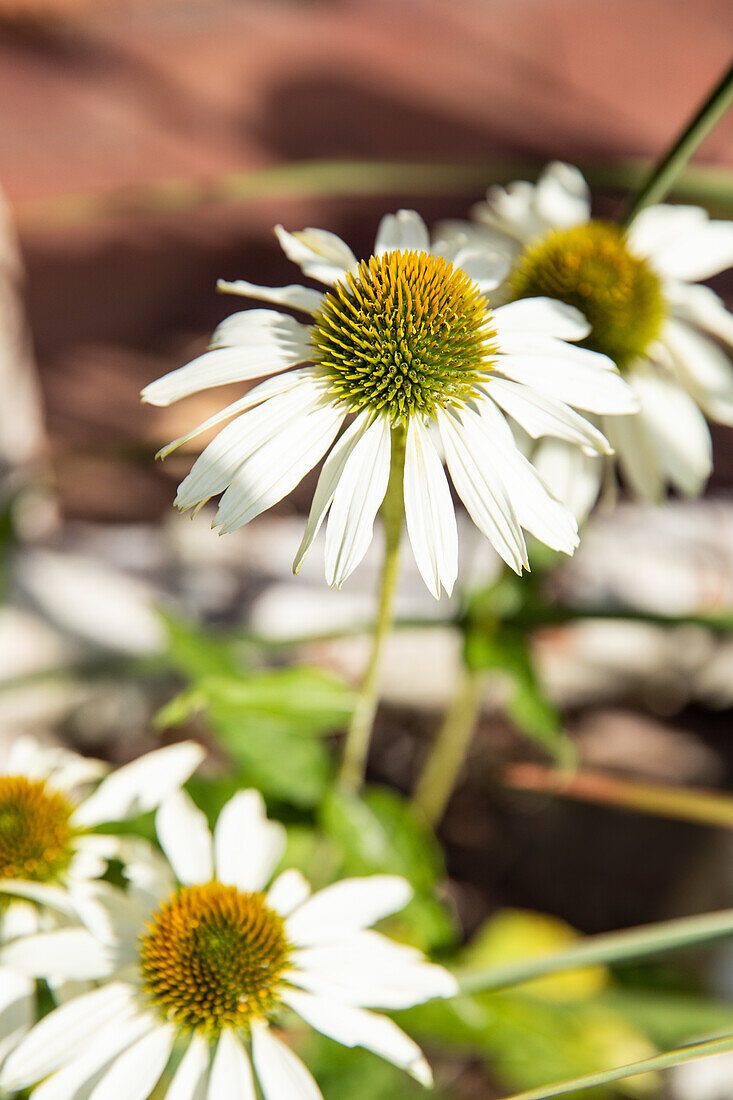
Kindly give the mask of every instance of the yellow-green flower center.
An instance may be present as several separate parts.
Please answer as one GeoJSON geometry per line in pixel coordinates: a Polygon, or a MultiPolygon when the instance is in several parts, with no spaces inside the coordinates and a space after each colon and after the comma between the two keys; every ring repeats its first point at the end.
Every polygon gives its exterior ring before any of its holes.
{"type": "Polygon", "coordinates": [[[395,251],[362,262],[354,275],[350,273],[325,296],[321,310],[315,315],[312,333],[314,360],[331,383],[334,394],[356,412],[366,408],[385,411],[396,425],[418,411],[431,417],[438,408],[459,404],[475,395],[481,372],[491,367],[491,356],[496,353],[490,311],[477,286],[466,274],[441,257],[417,251],[395,251]]]}
{"type": "Polygon", "coordinates": [[[0,776],[0,878],[48,882],[56,879],[66,870],[73,856],[72,840],[75,834],[70,822],[74,806],[63,794],[50,788],[44,780],[31,780],[21,776],[0,776]]]}
{"type": "Polygon", "coordinates": [[[280,916],[266,905],[263,894],[240,892],[236,887],[212,882],[206,884],[182,888],[156,911],[141,940],[140,959],[144,989],[165,1018],[184,1028],[199,1028],[216,1032],[225,1026],[246,1027],[252,1019],[266,1015],[278,1002],[277,988],[291,951],[280,916]]]}
{"type": "Polygon", "coordinates": [[[659,335],[665,313],[665,303],[660,279],[647,262],[630,251],[623,230],[618,226],[600,221],[593,221],[586,224],[554,231],[526,250],[509,277],[514,298],[545,296],[560,300],[581,310],[592,327],[584,346],[607,355],[621,368],[645,353],[650,345],[659,335]]]}

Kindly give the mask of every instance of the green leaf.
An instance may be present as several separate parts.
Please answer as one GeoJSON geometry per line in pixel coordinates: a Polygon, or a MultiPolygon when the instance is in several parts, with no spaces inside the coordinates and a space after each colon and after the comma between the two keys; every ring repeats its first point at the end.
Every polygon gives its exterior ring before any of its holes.
{"type": "Polygon", "coordinates": [[[717,1054],[733,1051],[733,1036],[728,1036],[710,1040],[669,1051],[663,1054],[619,1066],[613,1069],[581,1076],[552,1085],[529,1090],[512,1096],[507,1100],[547,1100],[579,1090],[621,1081],[645,1073],[661,1070],[717,1054]]]}
{"type": "Polygon", "coordinates": [[[575,750],[573,744],[563,731],[561,717],[556,709],[547,698],[538,680],[524,633],[509,626],[496,626],[493,630],[475,623],[465,634],[465,658],[468,669],[502,674],[509,680],[509,695],[506,705],[507,713],[517,726],[534,741],[553,756],[558,763],[566,767],[575,761],[575,750]]]}
{"type": "Polygon", "coordinates": [[[598,998],[598,1002],[619,1013],[649,1036],[654,1043],[661,1047],[676,1047],[705,1035],[733,1032],[733,1005],[687,994],[652,991],[636,988],[614,988],[606,991],[598,998]]]}
{"type": "Polygon", "coordinates": [[[239,714],[250,716],[263,715],[290,731],[305,736],[325,735],[341,728],[347,721],[353,708],[353,693],[341,680],[317,668],[297,667],[261,672],[250,676],[224,677],[208,677],[198,682],[197,691],[206,699],[206,705],[214,711],[232,717],[239,714]]]}
{"type": "Polygon", "coordinates": [[[166,611],[158,610],[166,631],[168,645],[165,660],[169,666],[189,679],[197,679],[204,676],[240,674],[252,655],[251,649],[239,640],[212,635],[196,624],[187,621],[166,611]]]}

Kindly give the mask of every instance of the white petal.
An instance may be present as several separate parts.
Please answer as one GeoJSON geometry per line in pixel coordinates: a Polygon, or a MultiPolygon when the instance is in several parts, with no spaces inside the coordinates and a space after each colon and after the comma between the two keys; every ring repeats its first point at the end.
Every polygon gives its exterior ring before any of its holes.
{"type": "Polygon", "coordinates": [[[327,527],[325,556],[327,583],[339,587],[361,561],[372,539],[374,520],[385,495],[389,479],[391,447],[391,428],[385,416],[378,416],[359,439],[346,460],[333,496],[327,527]]]}
{"type": "Polygon", "coordinates": [[[198,1033],[194,1032],[170,1085],[165,1094],[165,1100],[204,1100],[209,1062],[209,1041],[198,1033]]]}
{"type": "Polygon", "coordinates": [[[733,265],[733,222],[723,221],[708,221],[675,236],[654,250],[651,258],[655,267],[664,277],[692,282],[708,278],[733,265]]]}
{"type": "Polygon", "coordinates": [[[172,1051],[175,1034],[173,1026],[166,1024],[156,1024],[153,1029],[120,1055],[90,1094],[89,1100],[147,1100],[162,1074],[172,1051]]]}
{"type": "Polygon", "coordinates": [[[326,230],[310,228],[291,234],[279,225],[275,227],[276,236],[287,257],[300,266],[303,273],[328,285],[332,285],[338,280],[342,279],[347,271],[353,270],[358,266],[356,258],[350,248],[336,235],[326,230]]]}
{"type": "Polygon", "coordinates": [[[331,504],[346,463],[354,448],[368,428],[374,416],[368,409],[359,414],[334,445],[324,463],[315,491],[305,531],[293,563],[293,572],[297,574],[308,551],[318,532],[331,504]]]}
{"type": "Polygon", "coordinates": [[[17,969],[29,977],[42,978],[55,982],[71,979],[82,981],[99,978],[111,974],[113,967],[113,958],[108,948],[101,943],[85,928],[65,928],[23,937],[6,944],[0,952],[1,964],[17,969]]]}
{"type": "Polygon", "coordinates": [[[546,438],[541,440],[534,453],[532,462],[539,475],[552,494],[572,511],[579,523],[585,521],[599,494],[603,475],[603,460],[597,456],[589,456],[578,447],[568,444],[563,439],[546,438]]]}
{"type": "Polygon", "coordinates": [[[75,825],[87,827],[104,822],[117,821],[153,810],[171,793],[188,780],[205,756],[204,748],[191,741],[186,741],[150,752],[113,772],[104,779],[93,795],[76,810],[73,820],[75,825]]]}
{"type": "Polygon", "coordinates": [[[321,1092],[307,1069],[297,1056],[263,1025],[252,1028],[252,1048],[256,1075],[264,1096],[264,1100],[323,1100],[321,1092]]]}
{"type": "Polygon", "coordinates": [[[664,344],[672,354],[675,373],[684,386],[710,418],[724,424],[733,425],[733,365],[727,355],[711,341],[682,322],[669,320],[665,326],[663,334],[664,344]]]}
{"type": "Polygon", "coordinates": [[[463,419],[469,421],[482,431],[484,444],[495,465],[508,497],[512,501],[519,523],[538,539],[553,549],[569,554],[573,553],[579,542],[577,522],[573,514],[562,504],[551,496],[528,460],[518,451],[504,418],[492,401],[481,401],[479,417],[468,408],[463,414],[463,419]]]}
{"type": "Polygon", "coordinates": [[[214,836],[216,877],[221,882],[233,885],[246,892],[262,890],[269,880],[285,849],[286,839],[285,827],[280,823],[268,820],[262,795],[256,790],[244,790],[234,795],[223,808],[218,819],[214,836]]]}
{"type": "Polygon", "coordinates": [[[440,598],[441,584],[450,597],[456,579],[458,566],[458,543],[455,513],[447,480],[439,457],[431,441],[427,428],[416,415],[410,419],[407,435],[404,481],[404,500],[407,529],[418,568],[429,590],[436,599],[440,598]]]}
{"type": "Polygon", "coordinates": [[[552,225],[538,213],[535,207],[535,185],[527,181],[515,181],[504,187],[495,184],[487,190],[485,203],[478,204],[473,209],[474,216],[480,221],[509,235],[519,241],[526,242],[545,233],[552,225]]]}
{"type": "Polygon", "coordinates": [[[293,868],[284,871],[277,877],[267,894],[266,900],[268,905],[284,917],[289,916],[296,908],[304,903],[310,895],[311,891],[310,885],[301,873],[293,868]]]}
{"type": "Polygon", "coordinates": [[[5,894],[25,898],[44,906],[48,906],[70,916],[74,916],[74,908],[68,890],[52,885],[17,879],[0,880],[0,895],[5,894]]]}
{"type": "Polygon", "coordinates": [[[476,283],[483,294],[487,294],[496,289],[505,279],[509,271],[511,264],[510,260],[505,256],[487,251],[469,247],[458,248],[452,259],[453,267],[458,267],[476,283]]]}
{"type": "Polygon", "coordinates": [[[507,380],[497,378],[487,380],[483,388],[496,402],[507,413],[533,438],[550,435],[577,445],[587,454],[610,453],[611,447],[605,437],[592,423],[565,404],[524,385],[507,380]]]}
{"type": "Polygon", "coordinates": [[[608,359],[603,356],[596,356],[603,362],[597,363],[587,357],[596,355],[566,344],[567,351],[561,356],[553,354],[510,354],[497,356],[495,368],[508,377],[577,408],[593,412],[620,415],[636,412],[638,406],[634,394],[617,371],[608,369],[608,359]]]}
{"type": "MultiPolygon", "coordinates": [[[[256,1100],[256,1096],[251,1064],[248,1056],[240,1041],[235,1036],[229,1028],[222,1031],[217,1045],[205,1100],[256,1100]]],[[[170,1092],[166,1099],[170,1100],[170,1092]]]]}
{"type": "Polygon", "coordinates": [[[359,1008],[348,1006],[300,992],[290,991],[283,998],[289,1006],[317,1031],[348,1047],[360,1046],[375,1053],[407,1072],[426,1087],[432,1086],[432,1074],[420,1048],[390,1019],[359,1008]]]}
{"type": "Polygon", "coordinates": [[[108,1023],[116,1021],[121,1025],[133,1010],[133,993],[129,986],[120,982],[114,982],[81,996],[51,1012],[40,1021],[21,1044],[9,1057],[0,1075],[0,1086],[11,1090],[25,1087],[39,1080],[84,1052],[97,1033],[108,1023]]]}
{"type": "Polygon", "coordinates": [[[45,1079],[33,1092],[34,1100],[82,1100],[88,1097],[90,1087],[117,1055],[151,1030],[152,1022],[150,1017],[137,1015],[129,1019],[111,1021],[100,1030],[84,1050],[70,1061],[66,1061],[62,1068],[45,1079]]]}
{"type": "Polygon", "coordinates": [[[665,287],[665,295],[675,317],[682,321],[695,325],[733,347],[733,314],[727,308],[719,296],[710,287],[699,285],[691,285],[670,280],[665,287]]]}
{"type": "Polygon", "coordinates": [[[568,227],[587,222],[590,216],[590,193],[586,182],[581,172],[574,166],[561,162],[553,162],[543,172],[539,178],[534,192],[533,203],[535,211],[543,220],[554,227],[561,228],[568,227]]]}
{"type": "Polygon", "coordinates": [[[224,491],[244,462],[260,448],[289,426],[322,403],[322,392],[309,376],[300,375],[296,386],[267,400],[256,408],[250,410],[223,428],[196,460],[189,474],[180,485],[175,503],[181,510],[192,507],[224,491]]]}
{"type": "Polygon", "coordinates": [[[321,306],[323,299],[323,294],[319,291],[296,284],[275,288],[256,285],[243,280],[237,280],[231,282],[219,279],[217,283],[217,289],[221,292],[244,296],[281,305],[311,314],[315,313],[321,306]]]}
{"type": "Polygon", "coordinates": [[[176,439],[159,450],[155,457],[164,460],[168,455],[200,434],[207,431],[233,416],[241,414],[268,399],[290,391],[311,375],[311,368],[298,368],[266,380],[255,387],[244,396],[210,417],[182,436],[176,439]]]}
{"type": "Polygon", "coordinates": [[[368,968],[362,963],[344,959],[335,970],[325,966],[294,968],[286,973],[289,983],[317,995],[355,1006],[397,1010],[409,1008],[437,997],[450,997],[456,995],[457,987],[454,979],[443,968],[429,964],[413,965],[382,972],[376,967],[368,968]]]}
{"type": "Polygon", "coordinates": [[[448,467],[455,487],[475,524],[489,540],[503,560],[518,573],[528,564],[526,546],[512,503],[507,497],[491,459],[477,434],[450,414],[440,412],[438,419],[448,467]]]}
{"type": "Polygon", "coordinates": [[[421,216],[413,210],[401,209],[395,214],[388,214],[383,217],[378,228],[374,251],[375,256],[381,256],[384,252],[399,251],[430,251],[430,240],[428,230],[421,216]]]}
{"type": "Polygon", "coordinates": [[[344,419],[345,411],[330,404],[324,404],[291,421],[241,465],[221,499],[214,521],[223,534],[242,526],[278,502],[292,490],[323,456],[330,446],[344,419]]]}
{"type": "Polygon", "coordinates": [[[503,336],[511,334],[548,336],[569,341],[581,340],[589,334],[590,326],[581,311],[563,302],[549,298],[538,297],[521,299],[502,306],[493,311],[493,317],[497,334],[501,342],[503,336]]]}
{"type": "Polygon", "coordinates": [[[235,315],[217,329],[215,347],[184,366],[173,371],[147,386],[142,392],[142,400],[153,405],[164,406],[199,391],[224,384],[244,381],[268,374],[276,373],[308,360],[311,356],[310,329],[286,315],[267,310],[252,310],[242,314],[235,315]],[[222,346],[224,340],[237,346],[222,346]]]}
{"type": "Polygon", "coordinates": [[[673,485],[684,493],[694,496],[699,495],[712,470],[712,445],[705,418],[691,397],[673,381],[669,381],[650,370],[636,370],[630,376],[631,383],[640,399],[639,426],[648,434],[658,456],[662,468],[673,485]]]}
{"type": "Polygon", "coordinates": [[[213,844],[206,817],[185,792],[179,790],[168,797],[156,814],[156,830],[159,842],[180,882],[184,884],[207,883],[214,877],[213,844]]]}
{"type": "Polygon", "coordinates": [[[630,487],[637,496],[652,502],[659,502],[664,494],[664,476],[656,449],[642,422],[636,417],[604,417],[602,422],[605,433],[614,447],[619,465],[630,487]]]}
{"type": "Polygon", "coordinates": [[[335,937],[341,937],[350,931],[367,927],[384,917],[403,908],[412,896],[412,889],[406,880],[397,876],[385,875],[376,875],[367,877],[342,880],[318,892],[298,908],[286,923],[289,938],[295,943],[305,945],[321,943],[335,937]]]}
{"type": "Polygon", "coordinates": [[[636,216],[627,232],[629,244],[635,252],[646,257],[653,258],[656,252],[669,242],[705,224],[708,220],[707,212],[699,207],[677,204],[657,204],[644,209],[636,216]]]}
{"type": "Polygon", "coordinates": [[[36,987],[34,981],[9,969],[0,968],[0,1061],[17,1045],[35,1021],[36,1013],[36,987]]]}

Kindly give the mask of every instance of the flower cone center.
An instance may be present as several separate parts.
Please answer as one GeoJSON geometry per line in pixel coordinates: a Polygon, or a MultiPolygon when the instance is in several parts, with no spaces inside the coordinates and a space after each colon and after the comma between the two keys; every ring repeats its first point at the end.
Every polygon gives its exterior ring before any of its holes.
{"type": "Polygon", "coordinates": [[[0,877],[46,882],[56,879],[68,866],[73,856],[72,841],[74,834],[70,821],[74,806],[63,794],[48,787],[44,780],[30,780],[22,776],[0,776],[0,877]]]}
{"type": "Polygon", "coordinates": [[[141,939],[140,958],[144,989],[166,1018],[183,1027],[218,1031],[224,1026],[245,1026],[254,1018],[265,1015],[278,1001],[277,988],[289,956],[290,946],[286,938],[282,919],[266,905],[262,894],[241,892],[235,887],[213,882],[181,889],[157,910],[141,939]]]}
{"type": "Polygon", "coordinates": [[[354,413],[366,408],[385,411],[395,425],[417,412],[430,416],[439,408],[459,404],[475,395],[481,372],[489,368],[491,355],[496,352],[490,311],[476,284],[465,273],[442,258],[424,252],[395,251],[362,262],[356,273],[350,273],[325,296],[323,305],[315,317],[312,332],[314,359],[330,382],[335,395],[345,401],[354,413]]]}
{"type": "Polygon", "coordinates": [[[582,225],[554,231],[527,249],[518,262],[510,278],[514,298],[545,296],[560,300],[581,310],[591,326],[591,333],[582,345],[607,355],[621,368],[646,352],[650,344],[659,336],[665,312],[664,299],[660,279],[644,259],[636,256],[629,250],[625,235],[620,227],[599,220],[582,225]]]}

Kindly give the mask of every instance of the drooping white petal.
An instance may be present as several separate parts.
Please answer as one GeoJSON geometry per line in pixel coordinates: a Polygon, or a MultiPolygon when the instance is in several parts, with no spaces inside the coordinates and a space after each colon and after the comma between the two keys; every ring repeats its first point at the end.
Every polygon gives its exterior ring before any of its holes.
{"type": "Polygon", "coordinates": [[[562,439],[548,437],[541,440],[534,452],[532,462],[539,475],[552,494],[572,511],[579,523],[585,521],[599,494],[603,476],[603,459],[596,455],[591,456],[583,452],[579,447],[569,444],[562,439]]]}
{"type": "Polygon", "coordinates": [[[640,399],[641,407],[638,417],[641,426],[648,435],[655,449],[660,466],[674,486],[687,495],[699,495],[712,470],[712,445],[706,421],[695,402],[676,382],[666,379],[653,370],[636,369],[630,377],[631,383],[640,399]]]}
{"type": "Polygon", "coordinates": [[[296,908],[304,903],[310,895],[311,891],[310,885],[301,873],[295,869],[287,869],[280,874],[274,882],[268,892],[266,898],[267,904],[283,917],[289,916],[296,908]]]}
{"type": "Polygon", "coordinates": [[[250,1060],[243,1046],[230,1029],[225,1028],[222,1032],[216,1047],[205,1100],[257,1100],[250,1060]]]}
{"type": "Polygon", "coordinates": [[[209,1064],[209,1044],[207,1039],[199,1033],[194,1032],[173,1078],[165,1094],[165,1100],[204,1100],[206,1089],[209,1064]]]}
{"type": "Polygon", "coordinates": [[[270,302],[312,314],[320,308],[324,295],[319,291],[296,284],[289,285],[284,287],[268,287],[253,284],[244,280],[228,281],[218,279],[217,288],[220,292],[234,294],[270,302]]]}
{"type": "Polygon", "coordinates": [[[266,443],[321,404],[322,392],[310,377],[301,377],[297,386],[273,397],[242,415],[222,429],[196,460],[191,470],[179,487],[175,502],[176,506],[184,511],[224,491],[244,462],[266,443]]]}
{"type": "Polygon", "coordinates": [[[458,542],[455,512],[444,470],[426,427],[417,415],[410,418],[407,434],[404,481],[404,503],[407,529],[418,568],[431,594],[438,600],[442,585],[450,597],[458,571],[458,542]]]}
{"type": "Polygon", "coordinates": [[[49,1013],[36,1025],[16,1050],[11,1053],[0,1074],[0,1086],[9,1090],[24,1088],[46,1076],[84,1052],[97,1033],[113,1020],[121,1026],[134,1009],[133,992],[130,986],[121,982],[112,982],[81,996],[49,1013]]]}
{"type": "Polygon", "coordinates": [[[228,319],[216,330],[214,347],[191,362],[171,372],[145,387],[142,392],[143,401],[158,406],[165,406],[199,391],[224,384],[239,382],[278,372],[306,361],[311,357],[310,330],[287,315],[268,310],[251,310],[228,319]]]}
{"type": "Polygon", "coordinates": [[[210,417],[185,434],[179,437],[159,450],[155,457],[164,460],[168,455],[200,434],[235,416],[239,415],[269,399],[291,391],[311,375],[310,368],[298,368],[266,380],[255,387],[244,396],[210,417]]]}
{"type": "Polygon", "coordinates": [[[63,887],[26,880],[12,879],[1,879],[0,884],[0,897],[4,894],[20,897],[57,910],[69,916],[73,916],[75,912],[74,907],[68,890],[63,887]]]}
{"type": "Polygon", "coordinates": [[[571,511],[552,497],[531,464],[517,448],[504,417],[492,400],[480,402],[478,416],[468,408],[462,415],[463,423],[470,424],[481,432],[484,446],[495,465],[508,497],[512,501],[519,523],[537,538],[551,548],[572,555],[579,542],[577,522],[571,511]]]}
{"type": "Polygon", "coordinates": [[[556,228],[564,228],[587,222],[590,216],[590,194],[588,186],[581,172],[574,166],[561,162],[553,162],[546,167],[538,179],[533,198],[533,203],[536,214],[549,225],[556,228]]]}
{"type": "Polygon", "coordinates": [[[733,365],[727,355],[709,339],[682,322],[669,320],[665,326],[663,333],[664,344],[672,355],[672,365],[679,380],[710,418],[725,424],[733,425],[733,365]]]}
{"type": "Polygon", "coordinates": [[[608,369],[608,358],[566,344],[567,351],[562,355],[535,353],[527,353],[499,355],[495,361],[495,368],[509,378],[534,388],[540,392],[575,407],[592,412],[625,415],[637,411],[638,404],[633,392],[616,370],[608,369]]]}
{"type": "Polygon", "coordinates": [[[522,384],[499,378],[489,378],[483,388],[494,400],[508,414],[534,439],[548,434],[576,445],[586,454],[610,453],[611,447],[603,434],[592,423],[565,404],[522,384]]]}
{"type": "Polygon", "coordinates": [[[699,207],[680,204],[655,204],[644,209],[637,214],[627,232],[628,242],[633,251],[648,258],[653,258],[656,252],[667,243],[696,229],[705,224],[708,219],[707,211],[699,207]]]}
{"type": "Polygon", "coordinates": [[[36,986],[32,979],[5,967],[0,967],[0,1060],[4,1059],[9,1050],[13,1049],[27,1032],[34,1021],[36,1013],[36,986]]]}
{"type": "Polygon", "coordinates": [[[372,539],[374,520],[385,495],[389,479],[391,448],[391,430],[387,417],[377,416],[354,446],[346,460],[334,493],[328,520],[325,553],[327,584],[340,586],[361,561],[372,539]]]}
{"type": "Polygon", "coordinates": [[[288,232],[279,224],[275,229],[275,233],[282,248],[289,259],[299,265],[304,274],[328,285],[332,285],[343,278],[346,272],[353,270],[358,266],[356,258],[350,248],[334,233],[319,228],[310,228],[294,233],[288,232]]]}
{"type": "Polygon", "coordinates": [[[276,865],[284,852],[286,841],[285,827],[280,823],[268,820],[262,795],[256,790],[244,790],[234,795],[222,809],[217,822],[214,835],[216,876],[219,881],[233,885],[246,892],[262,890],[269,880],[276,865]]]}
{"type": "Polygon", "coordinates": [[[432,1072],[419,1046],[390,1019],[362,1009],[295,991],[290,991],[283,998],[289,1006],[317,1031],[348,1047],[360,1046],[371,1051],[407,1072],[426,1087],[432,1086],[432,1072]]]}
{"type": "Polygon", "coordinates": [[[46,1078],[33,1092],[34,1100],[82,1100],[87,1098],[91,1087],[114,1058],[142,1036],[151,1030],[152,1022],[149,1016],[139,1014],[126,1019],[116,1019],[107,1023],[81,1052],[64,1063],[63,1067],[46,1078]]]}
{"type": "Polygon", "coordinates": [[[366,877],[342,880],[318,892],[302,904],[286,921],[287,933],[292,942],[302,945],[318,944],[336,937],[341,937],[350,931],[365,928],[386,916],[403,908],[412,896],[412,889],[406,879],[390,875],[374,875],[366,877]]]}
{"type": "Polygon", "coordinates": [[[355,447],[368,428],[374,416],[369,410],[364,410],[354,420],[334,445],[324,463],[315,491],[305,531],[293,563],[293,573],[298,573],[303,561],[319,530],[331,504],[346,463],[355,447]]]}
{"type": "Polygon", "coordinates": [[[156,830],[159,842],[180,882],[184,884],[205,883],[214,878],[213,844],[206,817],[185,792],[178,790],[168,797],[156,813],[156,830]]]}
{"type": "Polygon", "coordinates": [[[175,1037],[175,1030],[172,1025],[156,1023],[151,1016],[154,1025],[151,1030],[120,1055],[90,1093],[89,1100],[147,1100],[162,1074],[170,1057],[175,1037]]]}
{"type": "Polygon", "coordinates": [[[74,825],[88,827],[105,822],[119,821],[154,809],[171,793],[189,778],[204,758],[206,752],[198,743],[186,741],[150,752],[109,774],[101,783],[94,794],[78,807],[73,817],[74,825]]]}
{"type": "Polygon", "coordinates": [[[670,280],[665,287],[665,296],[675,317],[684,322],[695,325],[733,347],[733,315],[714,291],[707,286],[687,284],[670,280]]]}
{"type": "Polygon", "coordinates": [[[665,480],[656,449],[651,439],[639,417],[608,417],[603,418],[602,422],[604,431],[614,448],[621,471],[634,493],[643,499],[653,502],[661,501],[664,493],[665,480]]]}
{"type": "Polygon", "coordinates": [[[221,498],[214,522],[223,534],[242,526],[279,501],[291,491],[323,456],[330,446],[345,418],[345,410],[324,402],[320,407],[315,408],[292,420],[242,464],[221,498]]]}
{"type": "Polygon", "coordinates": [[[29,977],[42,978],[55,982],[71,979],[82,981],[104,977],[112,972],[114,960],[110,950],[88,931],[82,928],[63,928],[20,938],[5,944],[0,951],[0,964],[13,968],[29,977]]]}
{"type": "Polygon", "coordinates": [[[384,252],[399,251],[430,251],[430,237],[425,223],[420,215],[414,210],[402,209],[395,214],[388,214],[383,217],[378,228],[374,251],[375,256],[381,256],[384,252]]]}
{"type": "Polygon", "coordinates": [[[537,297],[521,299],[506,304],[493,311],[493,318],[496,331],[500,341],[506,336],[534,334],[542,336],[548,336],[568,341],[582,340],[590,333],[590,326],[580,310],[563,302],[551,298],[537,297]]]}
{"type": "Polygon", "coordinates": [[[265,1024],[252,1027],[252,1045],[253,1057],[257,1078],[266,1100],[323,1100],[320,1090],[304,1064],[287,1046],[274,1036],[265,1024]]]}
{"type": "Polygon", "coordinates": [[[663,277],[691,282],[706,279],[733,265],[733,222],[710,220],[670,238],[654,250],[650,257],[656,269],[663,277]]]}
{"type": "Polygon", "coordinates": [[[466,438],[466,427],[452,415],[441,411],[437,417],[450,474],[457,491],[475,524],[489,540],[503,560],[518,573],[528,565],[526,544],[512,503],[507,497],[491,458],[479,440],[466,438]]]}

